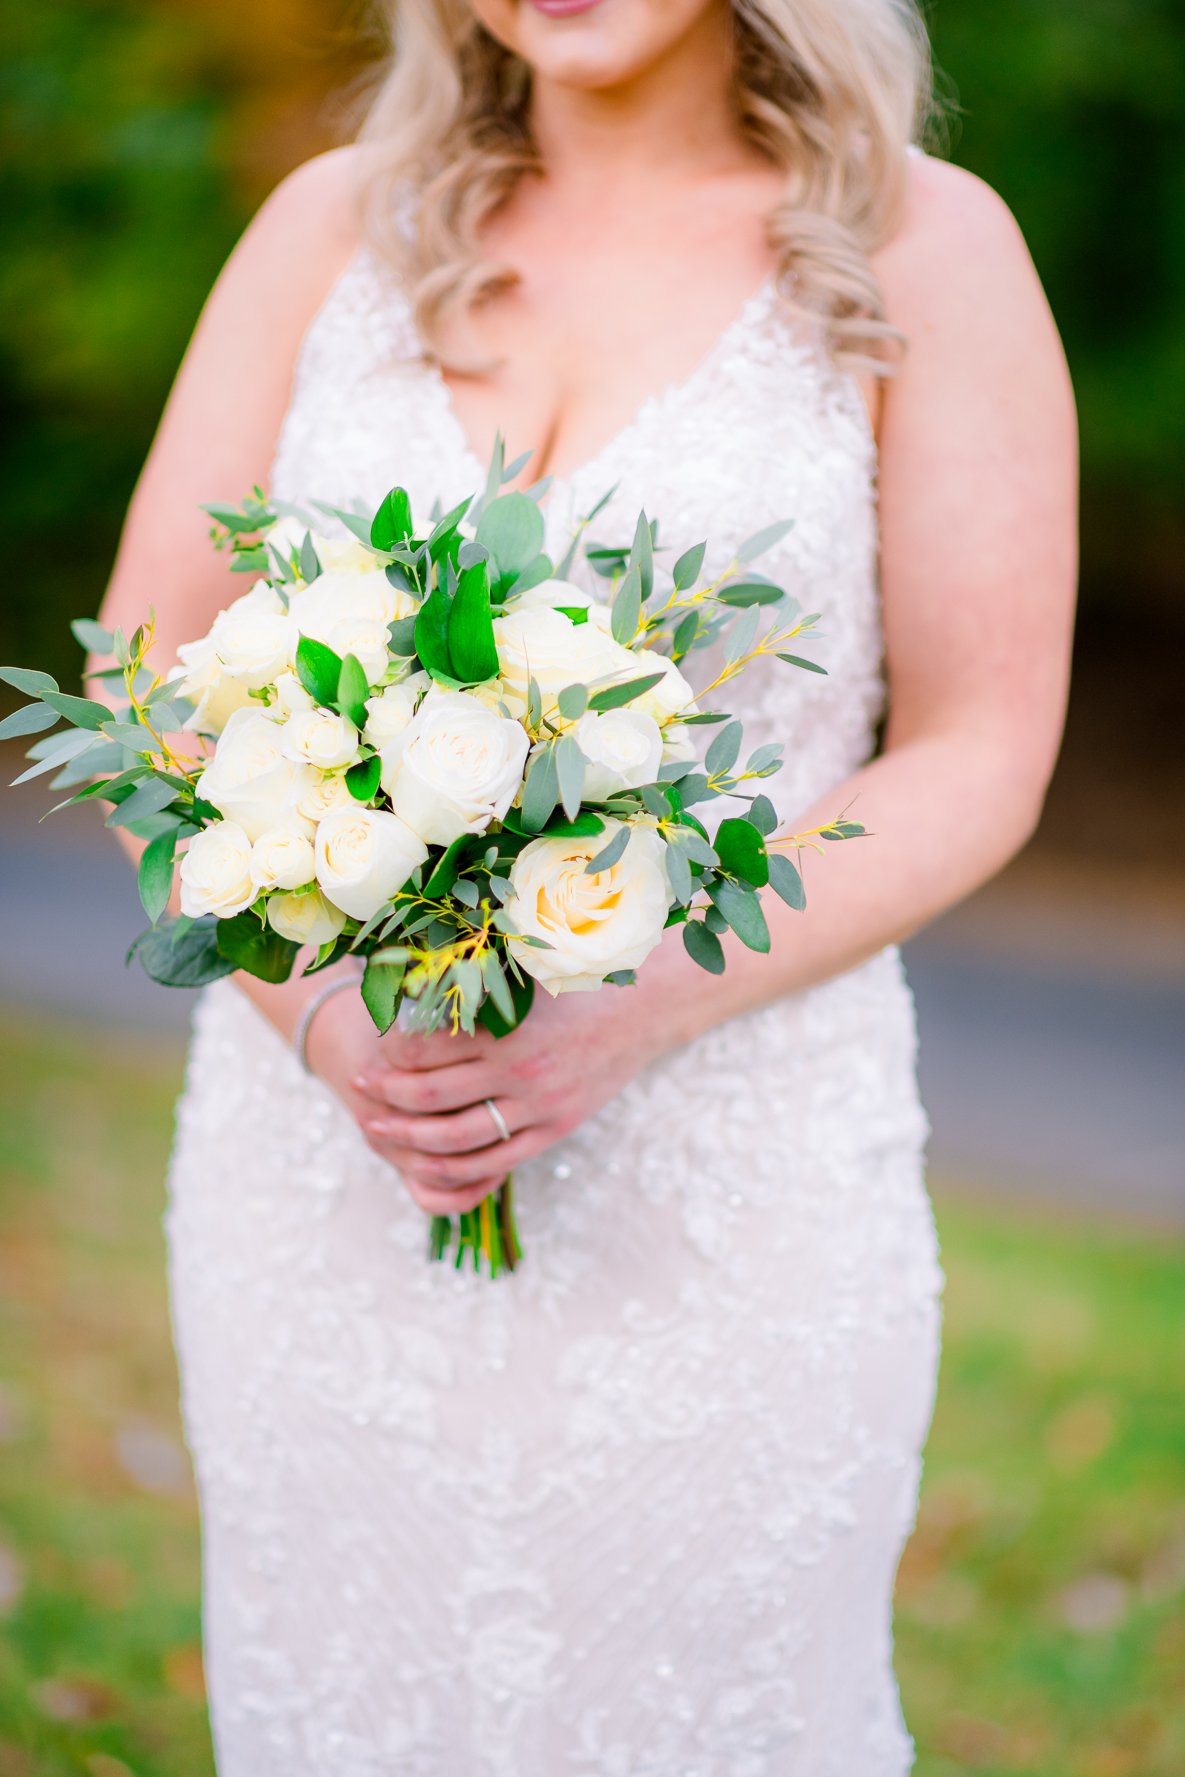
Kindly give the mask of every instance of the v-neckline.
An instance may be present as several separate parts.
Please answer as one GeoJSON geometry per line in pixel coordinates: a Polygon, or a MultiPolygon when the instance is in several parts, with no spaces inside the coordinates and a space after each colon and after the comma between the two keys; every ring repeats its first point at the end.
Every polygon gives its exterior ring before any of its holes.
{"type": "MultiPolygon", "coordinates": [[[[746,299],[689,371],[644,394],[627,419],[586,458],[562,474],[548,471],[541,479],[551,486],[571,487],[601,467],[605,460],[612,458],[654,414],[678,399],[684,399],[713,371],[720,359],[776,295],[776,276],[769,272],[746,299]]],[[[452,391],[436,359],[424,353],[424,366],[444,423],[451,433],[458,453],[481,482],[489,469],[474,447],[457,411],[452,391]]]]}

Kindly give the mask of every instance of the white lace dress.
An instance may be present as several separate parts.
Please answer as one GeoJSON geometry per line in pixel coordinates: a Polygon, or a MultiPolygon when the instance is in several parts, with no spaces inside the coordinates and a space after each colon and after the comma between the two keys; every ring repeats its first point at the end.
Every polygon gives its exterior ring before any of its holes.
{"type": "MultiPolygon", "coordinates": [[[[891,1596],[897,1560],[912,1523],[938,1354],[940,1273],[922,1163],[927,1124],[916,1093],[914,1005],[892,948],[850,973],[719,1028],[650,1069],[579,1132],[516,1175],[525,1265],[497,1283],[426,1262],[424,1217],[328,1089],[313,1079],[230,979],[206,988],[198,1004],[170,1171],[167,1228],[184,1412],[203,1509],[207,1673],[221,1777],[900,1777],[912,1764],[891,1664],[891,1596]]],[[[748,740],[786,740],[787,768],[770,786],[787,823],[868,757],[881,701],[874,446],[858,389],[794,331],[768,284],[750,301],[689,379],[646,401],[629,425],[546,500],[550,549],[561,555],[573,521],[616,481],[598,536],[626,536],[643,504],[680,547],[709,537],[720,566],[744,535],[788,515],[796,526],[765,565],[824,618],[826,679],[777,665],[742,680],[748,740]]],[[[346,500],[406,484],[421,511],[471,492],[483,477],[437,373],[409,360],[410,323],[400,294],[364,251],[349,266],[307,332],[274,467],[276,494],[346,500]]],[[[826,859],[811,874],[812,893],[826,895],[826,859]]]]}

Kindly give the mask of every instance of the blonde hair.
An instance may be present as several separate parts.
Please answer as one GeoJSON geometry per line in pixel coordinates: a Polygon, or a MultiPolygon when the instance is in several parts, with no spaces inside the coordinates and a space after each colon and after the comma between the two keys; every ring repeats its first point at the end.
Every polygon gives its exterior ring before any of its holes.
{"type": "MultiPolygon", "coordinates": [[[[780,293],[792,308],[819,324],[836,363],[886,374],[894,367],[886,345],[900,337],[889,324],[869,255],[893,234],[904,206],[908,149],[928,120],[933,94],[927,34],[915,0],[733,0],[735,92],[740,124],[748,139],[786,174],[785,190],[767,223],[780,293]]],[[[430,351],[438,352],[442,316],[514,281],[513,270],[481,254],[481,226],[539,160],[529,125],[530,71],[484,29],[465,0],[387,0],[394,54],[359,132],[377,163],[364,194],[364,229],[375,248],[397,265],[411,286],[415,321],[430,351]],[[415,192],[414,227],[408,228],[404,193],[415,192]]]]}

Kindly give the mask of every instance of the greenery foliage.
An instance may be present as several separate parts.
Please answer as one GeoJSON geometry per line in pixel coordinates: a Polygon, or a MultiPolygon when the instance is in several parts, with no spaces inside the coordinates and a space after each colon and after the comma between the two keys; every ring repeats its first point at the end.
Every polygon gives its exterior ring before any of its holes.
{"type": "MultiPolygon", "coordinates": [[[[0,655],[75,669],[63,632],[66,615],[98,606],[124,510],[176,364],[211,281],[248,215],[277,176],[327,141],[327,96],[349,78],[363,56],[357,1],[276,0],[247,10],[222,0],[56,0],[52,7],[8,7],[0,47],[0,196],[11,250],[0,264],[0,376],[9,395],[0,466],[23,560],[37,562],[37,580],[0,608],[0,655]]],[[[1122,583],[1125,600],[1168,610],[1185,534],[1178,494],[1185,460],[1185,230],[1185,19],[1176,0],[939,0],[929,9],[937,55],[957,104],[950,128],[952,156],[993,182],[1019,215],[1062,326],[1082,406],[1087,591],[1099,595],[1122,583]]]]}

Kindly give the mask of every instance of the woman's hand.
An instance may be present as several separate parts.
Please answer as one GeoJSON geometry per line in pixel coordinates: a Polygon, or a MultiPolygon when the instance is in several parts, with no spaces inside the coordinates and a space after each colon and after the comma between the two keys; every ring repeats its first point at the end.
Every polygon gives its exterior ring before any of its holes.
{"type": "Polygon", "coordinates": [[[513,1169],[569,1134],[613,1097],[648,1064],[685,1039],[685,999],[672,976],[686,980],[682,954],[675,958],[666,945],[671,965],[657,952],[636,986],[549,998],[541,992],[520,1028],[497,1040],[482,1030],[473,1037],[439,1032],[421,1037],[393,1030],[380,1041],[381,1059],[368,1061],[349,1082],[354,1099],[365,1107],[356,1114],[371,1147],[399,1170],[417,1203],[429,1213],[456,1214],[477,1206],[513,1169]],[[510,1131],[509,1140],[502,1140],[485,1100],[493,1101],[510,1131]]]}

